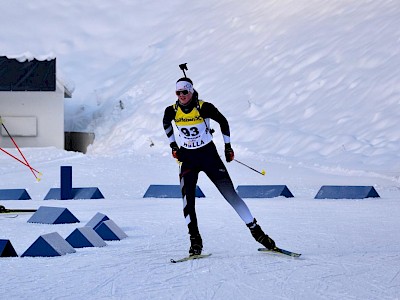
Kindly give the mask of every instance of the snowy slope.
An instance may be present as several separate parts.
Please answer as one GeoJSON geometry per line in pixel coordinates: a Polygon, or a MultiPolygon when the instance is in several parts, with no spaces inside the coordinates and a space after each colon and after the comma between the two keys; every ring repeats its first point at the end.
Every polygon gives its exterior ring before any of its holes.
{"type": "Polygon", "coordinates": [[[12,25],[18,20],[17,26],[2,26],[0,45],[3,53],[10,55],[27,51],[39,55],[50,52],[58,58],[59,68],[69,84],[75,86],[74,100],[67,102],[66,130],[94,130],[97,138],[92,151],[96,153],[113,153],[131,149],[146,150],[150,139],[161,149],[165,149],[166,141],[161,128],[160,120],[164,107],[174,101],[174,83],[182,74],[177,65],[187,61],[189,68],[188,75],[193,79],[201,97],[216,104],[231,121],[233,143],[237,151],[291,157],[310,163],[320,158],[331,167],[355,168],[360,164],[381,172],[393,172],[399,169],[398,132],[400,61],[399,54],[400,25],[399,20],[400,7],[396,1],[296,1],[292,0],[278,1],[203,1],[190,4],[177,0],[161,5],[157,2],[129,1],[101,2],[93,1],[75,1],[36,1],[34,5],[15,0],[2,6],[8,12],[1,22],[12,25]]]}

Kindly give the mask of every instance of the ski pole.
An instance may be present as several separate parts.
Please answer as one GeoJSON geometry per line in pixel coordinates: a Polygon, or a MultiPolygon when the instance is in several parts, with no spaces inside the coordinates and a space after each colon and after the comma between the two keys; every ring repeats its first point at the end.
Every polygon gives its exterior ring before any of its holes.
{"type": "MultiPolygon", "coordinates": [[[[28,167],[29,167],[26,163],[18,158],[12,154],[8,152],[2,148],[0,146],[0,150],[6,154],[10,156],[24,165],[28,167]]],[[[42,175],[42,173],[33,168],[30,167],[32,170],[36,172],[40,175],[42,175]]]]}
{"type": "Polygon", "coordinates": [[[265,175],[266,174],[265,170],[262,170],[261,172],[253,168],[242,162],[237,160],[238,159],[235,159],[233,160],[241,164],[254,171],[262,175],[265,175]]]}
{"type": "Polygon", "coordinates": [[[30,169],[30,170],[38,182],[40,180],[36,175],[33,170],[33,169],[30,165],[20,149],[13,138],[10,134],[6,127],[5,126],[3,122],[1,122],[2,124],[2,126],[5,130],[15,146],[23,158],[26,164],[30,169]]]}

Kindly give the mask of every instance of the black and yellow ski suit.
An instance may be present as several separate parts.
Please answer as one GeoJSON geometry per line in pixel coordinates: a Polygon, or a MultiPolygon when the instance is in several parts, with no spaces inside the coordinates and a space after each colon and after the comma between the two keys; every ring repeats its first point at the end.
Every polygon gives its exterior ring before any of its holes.
{"type": "Polygon", "coordinates": [[[166,108],[163,119],[163,126],[170,143],[175,144],[175,137],[172,122],[173,120],[177,128],[181,143],[178,156],[181,163],[180,174],[180,179],[183,201],[183,210],[190,236],[198,235],[199,231],[195,208],[195,193],[199,172],[203,171],[215,185],[223,196],[234,209],[245,223],[249,224],[253,222],[254,218],[244,201],[240,198],[234,188],[232,181],[226,168],[220,157],[212,140],[212,134],[210,128],[210,119],[219,123],[224,140],[226,144],[230,143],[230,134],[228,121],[218,110],[213,104],[199,100],[197,92],[195,91],[191,100],[185,107],[178,102],[166,108]]]}

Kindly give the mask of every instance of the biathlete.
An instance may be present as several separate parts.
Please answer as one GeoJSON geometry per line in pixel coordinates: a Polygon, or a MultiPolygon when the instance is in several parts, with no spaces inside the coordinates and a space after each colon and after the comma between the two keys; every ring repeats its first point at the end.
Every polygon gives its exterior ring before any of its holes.
{"type": "Polygon", "coordinates": [[[210,119],[219,123],[225,145],[225,157],[227,162],[231,162],[234,158],[234,153],[230,141],[230,131],[228,121],[213,104],[198,99],[198,93],[193,87],[193,81],[185,76],[176,82],[176,94],[178,98],[176,102],[165,109],[163,120],[163,126],[170,143],[173,157],[181,162],[179,177],[183,200],[183,211],[189,231],[191,245],[189,251],[189,255],[200,255],[203,247],[202,239],[198,227],[195,206],[195,193],[199,172],[203,171],[215,185],[223,196],[234,209],[247,226],[255,240],[267,248],[272,250],[275,246],[275,242],[267,235],[263,231],[251,213],[247,205],[239,196],[235,190],[232,181],[224,164],[221,159],[213,142],[212,129],[210,129],[210,119]],[[174,121],[178,131],[181,147],[176,142],[172,121],[174,121]]]}

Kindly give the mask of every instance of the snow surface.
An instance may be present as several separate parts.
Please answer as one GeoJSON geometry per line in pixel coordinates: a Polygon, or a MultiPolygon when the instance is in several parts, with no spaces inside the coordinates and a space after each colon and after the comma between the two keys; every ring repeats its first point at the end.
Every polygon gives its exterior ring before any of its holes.
{"type": "MultiPolygon", "coordinates": [[[[8,208],[66,207],[80,220],[81,224],[49,225],[27,223],[30,214],[7,219],[0,215],[0,239],[10,239],[19,256],[42,234],[58,232],[65,238],[76,228],[84,225],[98,212],[106,214],[128,234],[128,238],[118,242],[107,242],[107,247],[78,249],[76,253],[54,258],[0,258],[1,293],[10,299],[400,299],[399,145],[400,6],[398,1],[341,0],[337,1],[307,0],[197,1],[192,3],[176,0],[167,3],[138,1],[24,1],[0,1],[3,13],[0,30],[2,55],[24,59],[57,57],[59,74],[67,85],[76,87],[72,99],[66,99],[66,130],[94,130],[97,138],[86,155],[49,148],[22,148],[31,165],[44,174],[38,184],[28,169],[2,152],[0,156],[1,188],[26,188],[33,201],[1,201],[8,208]],[[203,99],[213,102],[229,118],[236,158],[267,173],[262,176],[234,162],[227,165],[235,185],[258,184],[286,184],[296,198],[246,199],[247,204],[263,228],[280,246],[304,254],[296,260],[256,252],[258,246],[240,219],[204,175],[200,176],[199,185],[207,197],[197,201],[198,219],[206,251],[214,254],[209,258],[177,265],[169,263],[169,259],[186,255],[189,243],[180,199],[142,199],[149,184],[178,184],[178,166],[172,158],[161,123],[164,108],[175,101],[174,84],[181,75],[178,64],[188,62],[188,73],[203,99]],[[73,165],[73,187],[99,187],[106,199],[62,201],[43,200],[50,188],[59,187],[61,165],[73,165]],[[358,200],[313,200],[321,185],[373,185],[382,198],[358,200]]],[[[222,137],[216,127],[215,143],[222,151],[222,137]]],[[[6,149],[16,155],[16,149],[6,149]]]]}

